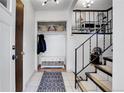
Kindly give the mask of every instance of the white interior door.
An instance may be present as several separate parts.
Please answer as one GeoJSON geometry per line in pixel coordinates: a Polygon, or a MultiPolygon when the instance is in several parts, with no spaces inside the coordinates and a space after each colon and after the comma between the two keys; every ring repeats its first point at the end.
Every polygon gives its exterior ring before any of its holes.
{"type": "MultiPolygon", "coordinates": [[[[14,30],[13,28],[14,26],[14,18],[12,13],[7,6],[4,6],[0,1],[0,92],[3,91],[1,92],[6,91],[14,91],[15,84],[13,83],[15,83],[14,80],[15,82],[14,78],[15,80],[14,67],[15,63],[14,62],[12,59],[12,55],[14,52],[14,50],[12,50],[12,46],[13,44],[12,40],[14,40],[14,32],[13,34],[14,30]],[[13,35],[13,39],[12,37],[13,35]]],[[[13,1],[14,0],[2,0],[5,1],[13,1]]],[[[9,5],[8,4],[8,2],[7,3],[8,6],[10,7],[10,3],[9,5]]]]}

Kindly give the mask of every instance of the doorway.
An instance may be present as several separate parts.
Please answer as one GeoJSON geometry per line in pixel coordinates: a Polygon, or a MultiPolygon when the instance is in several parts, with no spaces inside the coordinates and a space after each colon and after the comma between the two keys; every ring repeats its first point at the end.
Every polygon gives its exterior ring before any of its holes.
{"type": "Polygon", "coordinates": [[[22,4],[21,0],[16,0],[16,34],[15,38],[16,36],[15,41],[16,45],[15,43],[16,51],[16,56],[15,71],[15,76],[16,80],[15,78],[16,82],[16,91],[19,92],[23,91],[23,21],[24,7],[23,2],[22,4]]]}

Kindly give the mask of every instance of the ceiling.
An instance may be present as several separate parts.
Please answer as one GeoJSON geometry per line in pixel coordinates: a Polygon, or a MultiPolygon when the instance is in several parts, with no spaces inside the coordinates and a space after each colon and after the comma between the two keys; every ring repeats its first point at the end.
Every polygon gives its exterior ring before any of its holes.
{"type": "Polygon", "coordinates": [[[48,3],[44,6],[42,6],[42,2],[46,1],[44,0],[32,0],[32,4],[35,10],[38,11],[50,11],[59,10],[57,11],[67,10],[71,4],[72,4],[73,0],[58,0],[61,2],[58,4],[54,3],[56,2],[49,1],[49,3],[48,3]]]}
{"type": "MultiPolygon", "coordinates": [[[[70,7],[68,6],[71,6],[74,0],[59,0],[60,2],[61,3],[57,4],[54,2],[51,1],[53,0],[49,0],[49,2],[44,6],[42,6],[42,2],[46,1],[44,0],[31,0],[33,6],[36,11],[59,11],[66,10],[70,7]]],[[[90,9],[95,10],[105,10],[111,7],[112,7],[112,0],[94,0],[93,6],[92,4],[90,8],[84,8],[82,4],[82,1],[84,0],[78,0],[76,4],[74,9],[88,10],[88,9],[92,10],[90,9]]]]}
{"type": "Polygon", "coordinates": [[[89,10],[87,9],[98,10],[105,10],[111,7],[112,7],[112,0],[94,0],[93,6],[92,4],[90,8],[84,8],[82,5],[82,1],[84,0],[78,0],[78,1],[74,9],[89,10]]]}

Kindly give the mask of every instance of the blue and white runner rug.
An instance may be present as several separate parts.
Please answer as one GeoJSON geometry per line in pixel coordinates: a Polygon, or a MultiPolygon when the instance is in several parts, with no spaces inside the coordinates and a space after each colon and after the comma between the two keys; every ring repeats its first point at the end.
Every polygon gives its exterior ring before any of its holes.
{"type": "Polygon", "coordinates": [[[61,72],[44,72],[44,73],[40,82],[39,86],[37,90],[37,92],[65,92],[65,90],[66,92],[65,87],[63,79],[62,74],[61,72]]]}

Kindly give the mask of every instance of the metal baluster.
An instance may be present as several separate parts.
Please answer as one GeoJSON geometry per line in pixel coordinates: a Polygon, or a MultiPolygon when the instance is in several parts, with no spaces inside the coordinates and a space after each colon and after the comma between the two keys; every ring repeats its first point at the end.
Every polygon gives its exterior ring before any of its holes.
{"type": "MultiPolygon", "coordinates": [[[[111,11],[111,18],[113,21],[113,8],[111,11]]],[[[110,23],[112,23],[111,26],[113,29],[113,24],[112,26],[113,22],[110,23]]]]}
{"type": "Polygon", "coordinates": [[[78,30],[77,27],[77,19],[76,21],[77,17],[77,12],[75,12],[75,26],[76,30],[78,30]]]}
{"type": "Polygon", "coordinates": [[[99,11],[98,13],[98,24],[101,28],[100,24],[99,15],[99,11]]]}
{"type": "MultiPolygon", "coordinates": [[[[96,47],[98,47],[98,33],[100,32],[99,30],[97,34],[96,32],[96,47]]],[[[100,24],[99,21],[100,23],[99,17],[98,15],[98,25],[101,25],[100,24]]],[[[99,16],[99,11],[98,14],[99,16]]],[[[100,27],[101,27],[102,26],[100,26],[100,27]]],[[[96,29],[96,31],[97,31],[97,30],[96,29]]]]}
{"type": "Polygon", "coordinates": [[[82,47],[82,66],[84,69],[84,44],[82,47]]]}
{"type": "Polygon", "coordinates": [[[110,22],[110,46],[112,43],[112,19],[110,22]]]}
{"type": "MultiPolygon", "coordinates": [[[[105,37],[107,32],[108,34],[109,32],[109,24],[107,24],[107,30],[105,26],[104,37],[103,46],[103,50],[105,50],[106,42],[106,37],[105,37]]],[[[108,10],[107,12],[107,23],[108,21],[108,10]]]]}
{"type": "Polygon", "coordinates": [[[80,32],[82,32],[81,27],[81,10],[80,13],[80,32]]]}
{"type": "Polygon", "coordinates": [[[90,44],[89,48],[90,46],[90,55],[91,53],[91,38],[89,44],[90,44]]]}
{"type": "Polygon", "coordinates": [[[77,49],[75,49],[75,89],[76,87],[77,79],[76,81],[77,73],[77,49]]]}
{"type": "Polygon", "coordinates": [[[111,18],[112,16],[111,20],[112,19],[110,23],[111,25],[111,31],[110,29],[111,33],[111,35],[110,38],[111,36],[110,43],[112,44],[112,33],[113,34],[112,31],[113,29],[113,8],[111,11],[111,18]]]}
{"type": "Polygon", "coordinates": [[[91,31],[90,26],[90,11],[89,13],[89,30],[90,34],[91,32],[90,29],[91,31]]]}
{"type": "Polygon", "coordinates": [[[112,43],[112,34],[110,34],[110,39],[111,37],[110,42],[110,46],[112,43]]]}
{"type": "Polygon", "coordinates": [[[98,33],[96,33],[96,47],[98,47],[98,33]]]}
{"type": "MultiPolygon", "coordinates": [[[[90,55],[89,56],[91,55],[91,46],[92,42],[91,44],[91,38],[89,42],[90,46],[89,44],[90,52],[89,51],[90,55]]],[[[90,63],[90,60],[89,61],[90,63]]]]}
{"type": "MultiPolygon", "coordinates": [[[[85,24],[87,20],[87,18],[86,20],[87,12],[85,12],[85,24]]],[[[87,33],[86,28],[84,23],[84,32],[87,33]]]]}
{"type": "Polygon", "coordinates": [[[105,33],[104,34],[103,45],[103,50],[105,50],[105,44],[106,46],[105,41],[106,43],[105,33]]]}
{"type": "MultiPolygon", "coordinates": [[[[109,22],[107,25],[107,33],[109,33],[109,28],[110,30],[109,26],[109,22]]],[[[108,23],[109,19],[108,16],[109,18],[108,14],[108,10],[107,12],[107,21],[108,23]]]]}
{"type": "Polygon", "coordinates": [[[93,31],[94,33],[96,28],[95,17],[95,12],[93,12],[93,17],[94,27],[93,31]]]}
{"type": "Polygon", "coordinates": [[[102,16],[101,25],[102,29],[101,27],[101,33],[104,33],[105,31],[105,27],[103,27],[104,25],[104,21],[103,16],[104,18],[104,12],[102,12],[102,16]]]}

